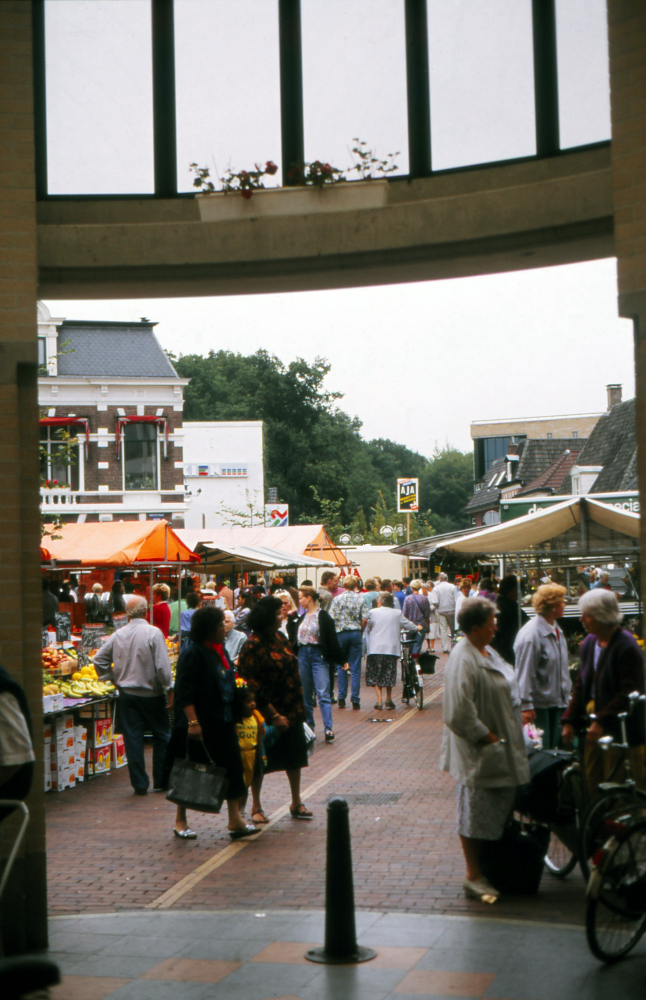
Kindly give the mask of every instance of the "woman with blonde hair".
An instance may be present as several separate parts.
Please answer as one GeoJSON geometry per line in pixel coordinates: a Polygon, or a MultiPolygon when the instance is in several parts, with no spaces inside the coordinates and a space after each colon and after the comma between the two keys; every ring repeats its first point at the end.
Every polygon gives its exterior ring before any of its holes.
{"type": "Polygon", "coordinates": [[[568,701],[572,686],[569,672],[567,644],[564,636],[557,624],[565,609],[566,588],[557,584],[547,584],[539,587],[533,596],[532,601],[536,616],[519,630],[514,645],[517,678],[520,691],[523,723],[535,722],[537,727],[543,731],[543,745],[545,749],[553,749],[559,741],[561,717],[568,701]]]}

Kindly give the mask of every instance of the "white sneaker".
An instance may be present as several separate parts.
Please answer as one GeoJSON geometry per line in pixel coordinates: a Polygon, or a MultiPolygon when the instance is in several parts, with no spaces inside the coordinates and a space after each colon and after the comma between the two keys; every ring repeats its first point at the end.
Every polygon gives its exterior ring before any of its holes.
{"type": "Polygon", "coordinates": [[[465,878],[463,882],[463,888],[466,896],[472,898],[485,902],[492,903],[496,901],[500,894],[484,876],[474,881],[465,878]]]}

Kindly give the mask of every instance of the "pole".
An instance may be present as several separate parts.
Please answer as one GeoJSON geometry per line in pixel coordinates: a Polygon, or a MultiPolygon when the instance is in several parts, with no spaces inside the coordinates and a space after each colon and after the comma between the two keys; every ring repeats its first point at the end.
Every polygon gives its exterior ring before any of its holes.
{"type": "Polygon", "coordinates": [[[517,587],[517,603],[518,625],[518,629],[520,630],[522,623],[522,618],[521,599],[522,593],[520,571],[520,558],[518,552],[516,555],[516,565],[517,587]]]}
{"type": "Polygon", "coordinates": [[[307,950],[305,957],[310,961],[326,964],[353,964],[366,961],[376,957],[376,952],[372,949],[357,945],[351,850],[351,842],[348,804],[344,799],[334,798],[327,805],[326,910],[324,946],[307,950]]]}

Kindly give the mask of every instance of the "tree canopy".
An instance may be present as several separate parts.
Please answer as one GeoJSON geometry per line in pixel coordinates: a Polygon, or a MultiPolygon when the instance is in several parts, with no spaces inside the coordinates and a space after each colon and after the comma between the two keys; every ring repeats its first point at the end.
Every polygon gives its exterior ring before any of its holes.
{"type": "Polygon", "coordinates": [[[172,360],[180,376],[191,380],[185,391],[185,421],[263,420],[264,426],[265,486],[277,488],[280,501],[289,504],[292,523],[323,520],[336,536],[344,530],[361,535],[365,541],[385,541],[377,529],[385,523],[402,523],[406,516],[394,513],[396,478],[419,477],[422,514],[412,518],[412,538],[435,531],[455,530],[468,526],[463,511],[472,489],[472,457],[447,446],[428,458],[388,439],[363,440],[360,422],[337,407],[341,394],[327,390],[324,383],[331,366],[323,357],[310,364],[299,358],[286,365],[263,349],[249,356],[222,350],[206,355],[182,355],[172,360]]]}

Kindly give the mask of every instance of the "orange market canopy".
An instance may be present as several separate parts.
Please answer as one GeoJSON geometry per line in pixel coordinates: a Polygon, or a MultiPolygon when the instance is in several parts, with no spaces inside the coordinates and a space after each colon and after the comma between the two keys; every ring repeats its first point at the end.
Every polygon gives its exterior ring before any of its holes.
{"type": "MultiPolygon", "coordinates": [[[[265,527],[202,529],[178,529],[177,534],[191,550],[195,550],[200,544],[211,549],[217,549],[230,553],[244,549],[264,549],[279,550],[282,555],[290,553],[322,561],[321,566],[330,565],[347,568],[351,563],[340,548],[331,540],[323,525],[299,525],[286,527],[265,527]]],[[[299,562],[292,565],[305,565],[299,562]]]]}
{"type": "Polygon", "coordinates": [[[58,537],[48,537],[47,544],[51,560],[63,566],[84,566],[96,568],[115,568],[128,566],[173,563],[199,563],[200,559],[178,536],[165,520],[155,521],[119,521],[78,524],[65,522],[55,533],[58,537]]]}

